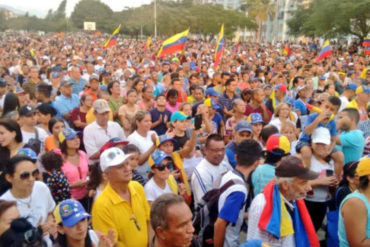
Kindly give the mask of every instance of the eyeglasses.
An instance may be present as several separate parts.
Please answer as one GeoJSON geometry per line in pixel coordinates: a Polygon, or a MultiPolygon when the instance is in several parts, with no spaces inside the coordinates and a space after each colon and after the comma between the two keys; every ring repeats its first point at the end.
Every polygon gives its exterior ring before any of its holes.
{"type": "Polygon", "coordinates": [[[20,179],[24,180],[29,179],[29,178],[31,175],[35,178],[39,175],[39,171],[40,170],[36,169],[35,170],[30,173],[31,172],[24,172],[20,174],[20,179]]]}
{"type": "Polygon", "coordinates": [[[172,162],[169,162],[169,163],[157,165],[154,167],[160,171],[164,171],[167,167],[168,170],[171,170],[173,166],[172,162]]]}

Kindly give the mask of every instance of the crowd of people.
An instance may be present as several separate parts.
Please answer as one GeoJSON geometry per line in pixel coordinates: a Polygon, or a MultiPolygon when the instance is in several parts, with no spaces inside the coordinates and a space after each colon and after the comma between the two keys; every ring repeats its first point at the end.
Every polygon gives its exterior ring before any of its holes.
{"type": "Polygon", "coordinates": [[[317,42],[291,44],[292,54],[283,54],[283,43],[269,44],[225,42],[219,66],[214,66],[214,41],[188,39],[184,50],[178,53],[155,57],[162,40],[153,41],[150,48],[141,40],[118,39],[116,46],[104,48],[104,37],[88,34],[60,34],[4,33],[0,45],[0,246],[94,247],[178,247],[213,246],[217,247],[260,246],[368,246],[370,242],[370,62],[357,44],[345,45],[333,44],[331,56],[321,60],[315,59],[320,48],[317,42]]]}

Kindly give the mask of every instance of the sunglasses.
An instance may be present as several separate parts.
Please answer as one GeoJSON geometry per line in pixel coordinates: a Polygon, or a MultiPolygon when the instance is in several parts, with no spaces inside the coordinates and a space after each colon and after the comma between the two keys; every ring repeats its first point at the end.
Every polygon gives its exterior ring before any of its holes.
{"type": "Polygon", "coordinates": [[[31,172],[24,172],[20,174],[20,179],[24,180],[29,179],[29,178],[31,175],[35,178],[39,175],[39,171],[40,170],[36,169],[35,170],[30,173],[31,172]]]}
{"type": "Polygon", "coordinates": [[[156,165],[155,168],[160,171],[164,171],[167,167],[168,170],[171,170],[173,166],[174,165],[170,162],[165,164],[156,165]]]}

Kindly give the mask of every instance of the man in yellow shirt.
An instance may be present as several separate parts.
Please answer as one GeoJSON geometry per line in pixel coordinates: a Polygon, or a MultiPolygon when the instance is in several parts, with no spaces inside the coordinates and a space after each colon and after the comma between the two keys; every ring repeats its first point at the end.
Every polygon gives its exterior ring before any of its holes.
{"type": "Polygon", "coordinates": [[[101,169],[107,177],[108,184],[99,196],[94,203],[92,211],[92,225],[94,230],[98,230],[105,234],[111,229],[115,232],[116,244],[120,247],[143,247],[148,246],[149,232],[150,209],[146,199],[143,187],[137,181],[131,181],[132,175],[132,169],[128,162],[128,158],[131,154],[126,154],[120,149],[115,146],[104,151],[100,157],[100,163],[101,169]]]}
{"type": "Polygon", "coordinates": [[[349,102],[346,106],[346,108],[354,108],[358,110],[360,115],[360,121],[364,121],[367,120],[367,106],[369,105],[370,95],[370,86],[362,85],[360,86],[358,86],[356,90],[356,98],[349,102]]]}

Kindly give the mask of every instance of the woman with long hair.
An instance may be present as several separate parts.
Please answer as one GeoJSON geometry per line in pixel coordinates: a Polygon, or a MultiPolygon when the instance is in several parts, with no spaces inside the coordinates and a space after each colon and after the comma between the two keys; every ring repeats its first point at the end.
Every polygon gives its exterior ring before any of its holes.
{"type": "Polygon", "coordinates": [[[359,185],[359,179],[358,175],[356,171],[359,161],[355,161],[344,165],[343,168],[343,174],[342,179],[337,190],[336,194],[337,196],[335,201],[337,208],[339,208],[341,203],[346,196],[353,192],[357,190],[359,185]]]}
{"type": "Polygon", "coordinates": [[[123,99],[120,95],[120,83],[117,81],[113,81],[108,84],[107,89],[110,96],[108,102],[109,106],[112,111],[114,120],[121,124],[121,122],[119,116],[119,109],[120,107],[123,103],[123,99]]]}
{"type": "Polygon", "coordinates": [[[17,95],[11,92],[10,92],[5,96],[4,101],[4,105],[2,115],[2,117],[5,117],[9,112],[16,111],[19,109],[20,105],[17,95]]]}
{"type": "Polygon", "coordinates": [[[48,125],[48,129],[51,134],[50,136],[45,139],[45,151],[50,151],[56,148],[59,148],[59,133],[65,128],[65,124],[63,120],[61,118],[57,117],[54,117],[49,121],[48,125]]]}
{"type": "Polygon", "coordinates": [[[85,128],[88,124],[86,120],[86,115],[89,111],[91,108],[93,103],[92,96],[88,94],[83,94],[80,99],[80,106],[77,107],[73,109],[72,114],[71,120],[73,124],[75,129],[81,131],[85,128]]]}
{"type": "Polygon", "coordinates": [[[142,97],[143,89],[145,85],[143,80],[140,78],[136,78],[133,83],[132,88],[132,89],[136,90],[137,94],[138,94],[138,98],[141,99],[142,97]]]}
{"type": "Polygon", "coordinates": [[[157,136],[155,132],[150,129],[152,124],[151,117],[149,112],[138,111],[135,116],[135,121],[133,127],[134,131],[127,139],[130,143],[135,145],[139,148],[140,152],[139,161],[139,165],[136,169],[139,174],[147,181],[147,171],[149,168],[148,159],[150,155],[156,148],[156,142],[157,136]]]}
{"type": "Polygon", "coordinates": [[[78,132],[73,131],[75,130],[68,128],[66,128],[61,131],[59,135],[60,147],[63,159],[63,163],[62,170],[66,177],[70,185],[70,189],[71,197],[76,200],[80,201],[87,211],[89,211],[89,202],[87,194],[88,174],[88,169],[89,159],[86,153],[80,150],[79,151],[80,143],[80,139],[78,136],[78,132]]]}
{"type": "Polygon", "coordinates": [[[137,91],[133,89],[129,89],[127,93],[127,103],[122,105],[118,110],[118,114],[122,124],[122,126],[126,136],[130,135],[133,131],[132,126],[133,126],[136,113],[140,111],[140,107],[136,104],[138,97],[137,91]]]}

